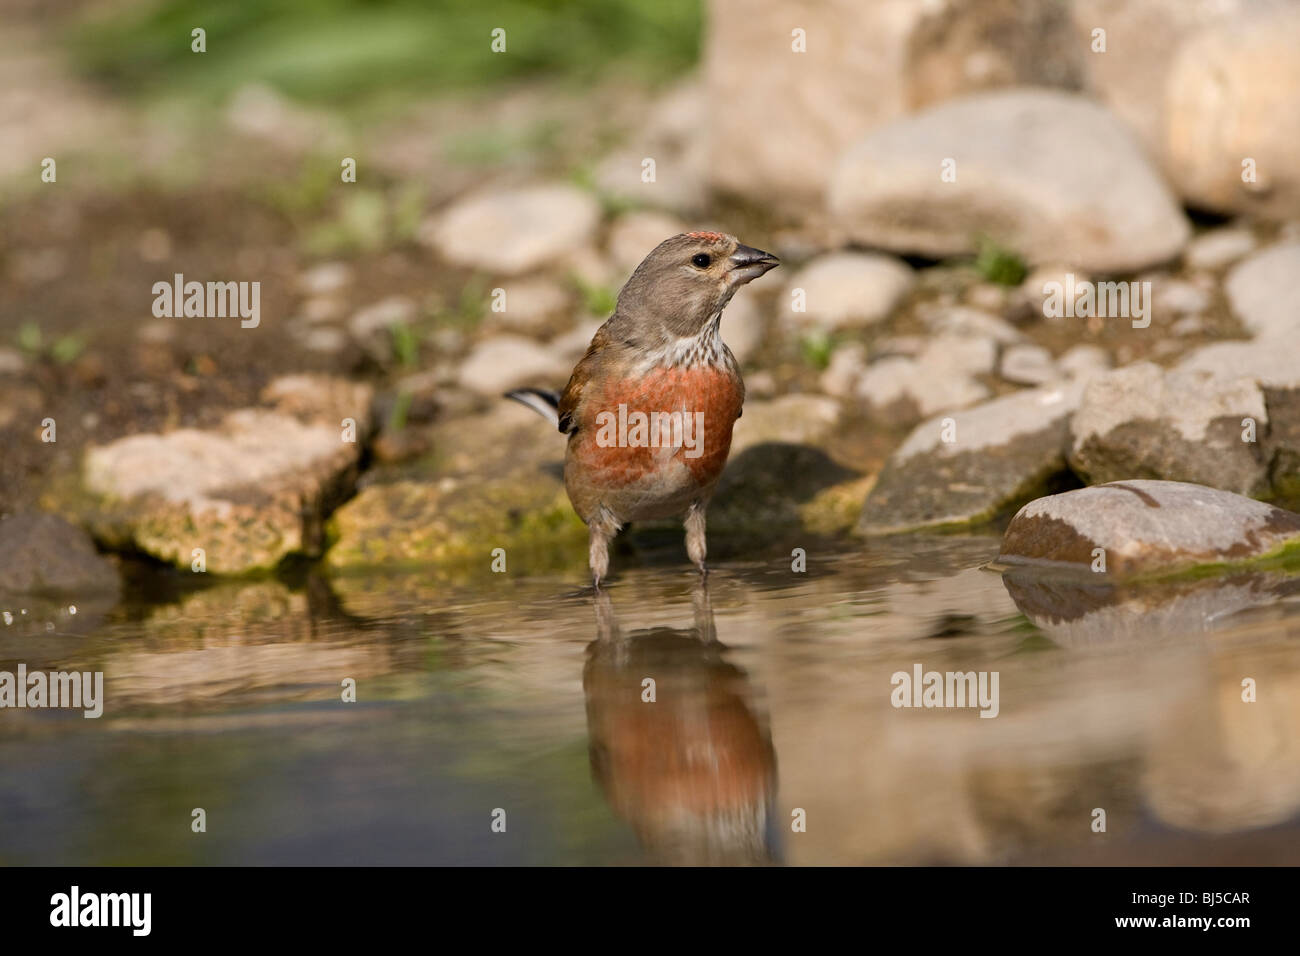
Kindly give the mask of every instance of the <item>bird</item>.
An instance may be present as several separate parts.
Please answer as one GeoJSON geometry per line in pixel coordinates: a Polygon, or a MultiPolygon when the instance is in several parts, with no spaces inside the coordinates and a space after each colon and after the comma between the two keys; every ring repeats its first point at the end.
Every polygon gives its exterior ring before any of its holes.
{"type": "Polygon", "coordinates": [[[734,235],[710,231],[685,232],[662,241],[641,261],[619,292],[612,316],[599,327],[562,392],[526,387],[504,395],[535,410],[567,437],[564,478],[569,501],[589,530],[589,565],[596,590],[608,576],[610,542],[629,522],[682,517],[688,558],[706,576],[706,509],[729,455],[733,426],[741,415],[746,390],[737,361],[720,336],[721,314],[739,288],[781,264],[776,256],[740,242],[734,235]]]}

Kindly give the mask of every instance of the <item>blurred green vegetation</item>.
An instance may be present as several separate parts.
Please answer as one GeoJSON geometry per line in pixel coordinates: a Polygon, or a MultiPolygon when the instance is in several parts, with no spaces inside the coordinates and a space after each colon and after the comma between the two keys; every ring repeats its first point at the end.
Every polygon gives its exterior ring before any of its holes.
{"type": "Polygon", "coordinates": [[[1011,286],[1019,285],[1024,279],[1029,271],[1023,258],[1013,250],[1006,248],[987,236],[982,236],[979,240],[978,251],[974,264],[976,271],[986,280],[997,284],[1011,286]]]}
{"type": "Polygon", "coordinates": [[[40,359],[49,359],[61,365],[71,364],[85,351],[86,343],[80,335],[68,334],[47,341],[39,325],[31,320],[20,325],[15,337],[15,341],[19,348],[31,358],[40,359]]]}
{"type": "Polygon", "coordinates": [[[489,5],[476,0],[179,0],[160,0],[92,15],[71,28],[67,38],[75,59],[87,73],[122,91],[142,95],[172,93],[216,99],[249,82],[266,82],[299,99],[341,105],[406,92],[432,93],[543,74],[587,84],[616,68],[645,80],[670,79],[697,61],[703,0],[497,0],[489,5]],[[191,29],[206,30],[206,53],[191,52],[191,29]],[[505,30],[505,53],[491,52],[492,31],[505,30]]]}
{"type": "Polygon", "coordinates": [[[824,371],[829,365],[831,356],[837,344],[835,337],[823,329],[812,329],[802,335],[799,341],[800,353],[805,363],[817,371],[824,371]]]}

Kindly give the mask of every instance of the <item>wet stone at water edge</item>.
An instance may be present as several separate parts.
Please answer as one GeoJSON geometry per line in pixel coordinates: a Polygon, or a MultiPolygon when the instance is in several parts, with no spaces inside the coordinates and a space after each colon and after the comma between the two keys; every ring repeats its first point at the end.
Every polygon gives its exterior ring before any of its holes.
{"type": "Polygon", "coordinates": [[[1243,496],[1190,483],[1132,479],[1095,486],[1038,499],[1020,510],[1007,528],[998,562],[1006,565],[1029,564],[1063,566],[1119,575],[1161,574],[1210,565],[1245,563],[1293,555],[1300,559],[1300,515],[1243,496]]]}

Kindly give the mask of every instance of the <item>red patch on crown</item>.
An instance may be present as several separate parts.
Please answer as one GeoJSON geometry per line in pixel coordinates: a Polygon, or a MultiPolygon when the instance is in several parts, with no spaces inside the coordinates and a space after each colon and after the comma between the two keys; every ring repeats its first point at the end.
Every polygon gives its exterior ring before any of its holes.
{"type": "Polygon", "coordinates": [[[726,237],[721,233],[709,231],[696,231],[685,234],[690,238],[701,239],[716,242],[723,240],[726,237]]]}

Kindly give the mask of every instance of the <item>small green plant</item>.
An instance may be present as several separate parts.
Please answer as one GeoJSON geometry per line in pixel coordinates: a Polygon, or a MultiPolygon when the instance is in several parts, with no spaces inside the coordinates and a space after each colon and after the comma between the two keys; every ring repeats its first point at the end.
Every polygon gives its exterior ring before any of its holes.
{"type": "Polygon", "coordinates": [[[413,396],[409,390],[402,390],[397,396],[387,422],[388,430],[394,433],[399,432],[405,428],[413,396]]]}
{"type": "Polygon", "coordinates": [[[43,337],[39,326],[33,322],[24,322],[18,330],[16,340],[19,348],[29,355],[36,356],[41,352],[43,337]]]}
{"type": "Polygon", "coordinates": [[[70,334],[57,338],[50,348],[50,357],[59,364],[69,364],[76,360],[85,350],[85,342],[78,336],[70,334]]]}
{"type": "Polygon", "coordinates": [[[414,367],[418,364],[419,346],[419,339],[414,329],[407,322],[395,322],[389,328],[394,356],[399,365],[409,368],[414,367]]]}
{"type": "Polygon", "coordinates": [[[16,335],[16,342],[20,350],[34,358],[51,360],[63,366],[74,361],[84,352],[86,344],[80,336],[73,334],[62,335],[47,344],[39,325],[31,321],[21,324],[16,335]]]}
{"type": "Polygon", "coordinates": [[[617,293],[608,286],[586,282],[580,277],[574,275],[573,280],[582,298],[584,308],[594,316],[603,317],[612,314],[617,304],[617,293]]]}
{"type": "Polygon", "coordinates": [[[1028,271],[1024,261],[1018,254],[1000,245],[990,238],[986,236],[980,238],[974,267],[985,280],[1001,285],[1014,286],[1022,283],[1028,271]]]}
{"type": "Polygon", "coordinates": [[[814,329],[804,334],[800,340],[800,351],[805,362],[817,370],[823,370],[828,367],[835,344],[834,338],[826,331],[819,329],[814,329]]]}

